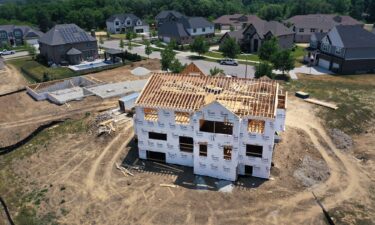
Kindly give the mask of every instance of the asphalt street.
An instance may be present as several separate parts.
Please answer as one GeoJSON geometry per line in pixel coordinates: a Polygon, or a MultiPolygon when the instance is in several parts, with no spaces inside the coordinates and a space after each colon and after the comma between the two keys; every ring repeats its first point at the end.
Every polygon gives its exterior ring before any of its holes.
{"type": "MultiPolygon", "coordinates": [[[[221,65],[216,62],[212,62],[204,60],[193,60],[188,57],[190,54],[186,52],[179,52],[175,57],[180,60],[181,63],[185,64],[189,64],[193,61],[204,73],[209,74],[209,69],[216,67],[223,69],[225,74],[230,75],[236,76],[241,78],[245,78],[246,65],[240,64],[237,66],[229,66],[221,65]]],[[[105,48],[121,49],[119,47],[119,40],[112,40],[110,41],[105,41],[102,46],[105,48]]],[[[145,46],[133,46],[132,51],[126,48],[124,49],[130,51],[128,52],[136,53],[142,56],[147,57],[145,53],[145,46]]],[[[247,65],[247,78],[253,78],[255,71],[253,66],[247,65]]],[[[155,51],[150,55],[150,58],[154,58],[159,59],[161,58],[160,53],[161,52],[155,51]]]]}

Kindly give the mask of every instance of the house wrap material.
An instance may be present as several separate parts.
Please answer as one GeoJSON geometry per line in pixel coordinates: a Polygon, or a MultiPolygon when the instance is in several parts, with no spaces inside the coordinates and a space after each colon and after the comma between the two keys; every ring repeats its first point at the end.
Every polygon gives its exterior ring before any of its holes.
{"type": "Polygon", "coordinates": [[[274,147],[275,132],[285,130],[286,98],[286,93],[281,90],[278,83],[272,80],[264,80],[186,75],[178,74],[153,74],[149,80],[135,104],[136,114],[134,118],[135,132],[138,138],[139,158],[155,160],[169,163],[193,167],[196,174],[234,181],[240,175],[250,175],[263,178],[269,178],[273,151],[274,147]]]}

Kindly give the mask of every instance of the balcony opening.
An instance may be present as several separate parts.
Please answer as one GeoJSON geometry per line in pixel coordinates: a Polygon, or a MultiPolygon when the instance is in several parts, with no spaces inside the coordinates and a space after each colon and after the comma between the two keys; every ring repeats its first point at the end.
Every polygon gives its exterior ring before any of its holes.
{"type": "Polygon", "coordinates": [[[157,121],[158,119],[158,111],[156,109],[150,108],[144,108],[144,119],[150,121],[157,121]]]}
{"type": "Polygon", "coordinates": [[[149,139],[160,140],[166,141],[167,139],[167,134],[162,133],[150,132],[149,133],[149,139]]]}
{"type": "Polygon", "coordinates": [[[233,133],[233,124],[229,122],[210,121],[208,120],[200,120],[200,131],[205,132],[223,134],[232,135],[233,133]]]}
{"type": "Polygon", "coordinates": [[[232,156],[232,146],[224,146],[223,150],[224,152],[224,159],[227,160],[231,160],[232,156]]]}
{"type": "Polygon", "coordinates": [[[175,112],[175,120],[176,124],[180,124],[187,125],[190,123],[190,114],[186,112],[175,112]]]}
{"type": "Polygon", "coordinates": [[[199,156],[202,156],[207,157],[207,143],[200,143],[199,146],[199,156]]]}
{"type": "Polygon", "coordinates": [[[192,153],[194,148],[194,144],[193,139],[194,138],[181,136],[179,137],[180,151],[192,153]]]}
{"type": "Polygon", "coordinates": [[[262,134],[264,133],[265,125],[265,121],[259,120],[249,120],[248,123],[248,132],[254,133],[258,133],[262,134]]]}
{"type": "Polygon", "coordinates": [[[263,150],[263,146],[251,145],[246,145],[246,156],[257,157],[261,158],[262,156],[263,150]]]}

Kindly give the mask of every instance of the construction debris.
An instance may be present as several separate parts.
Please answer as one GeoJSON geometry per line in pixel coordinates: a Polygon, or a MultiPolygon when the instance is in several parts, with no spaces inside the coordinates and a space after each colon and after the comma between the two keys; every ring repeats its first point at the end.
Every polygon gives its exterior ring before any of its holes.
{"type": "Polygon", "coordinates": [[[127,175],[134,176],[134,174],[130,172],[130,171],[125,168],[121,166],[117,163],[116,164],[116,168],[118,169],[127,176],[127,175]]]}
{"type": "Polygon", "coordinates": [[[183,172],[183,170],[164,164],[155,162],[152,162],[155,164],[166,168],[174,170],[178,172],[183,172]]]}
{"type": "Polygon", "coordinates": [[[89,125],[91,133],[97,133],[98,135],[105,134],[110,134],[116,131],[120,125],[121,125],[131,120],[125,113],[121,112],[119,108],[115,108],[117,109],[113,109],[109,110],[97,115],[91,125],[89,125]]]}
{"type": "Polygon", "coordinates": [[[299,91],[295,93],[295,96],[300,98],[305,99],[309,98],[309,93],[304,92],[300,91],[299,91]]]}
{"type": "Polygon", "coordinates": [[[316,99],[312,99],[308,98],[309,99],[303,99],[307,102],[323,106],[330,108],[335,110],[338,109],[337,105],[330,103],[324,102],[316,99]]]}
{"type": "Polygon", "coordinates": [[[161,187],[166,187],[177,188],[178,186],[177,185],[167,184],[160,184],[161,187]]]}

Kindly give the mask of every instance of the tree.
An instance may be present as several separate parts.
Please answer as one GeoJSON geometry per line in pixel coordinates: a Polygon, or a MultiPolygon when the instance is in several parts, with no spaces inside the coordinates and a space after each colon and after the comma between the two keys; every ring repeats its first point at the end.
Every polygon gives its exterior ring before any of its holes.
{"type": "Polygon", "coordinates": [[[161,51],[161,64],[162,70],[168,70],[170,67],[172,63],[175,58],[176,53],[173,50],[172,46],[170,45],[169,45],[161,51]]]}
{"type": "Polygon", "coordinates": [[[270,61],[272,56],[276,53],[278,52],[279,48],[278,44],[277,39],[276,37],[272,37],[272,38],[264,42],[261,46],[259,50],[259,51],[258,55],[261,60],[270,61]]]}
{"type": "Polygon", "coordinates": [[[123,39],[120,39],[119,47],[123,50],[124,50],[125,45],[123,39]]]}
{"type": "Polygon", "coordinates": [[[126,34],[126,38],[128,41],[128,49],[131,50],[132,48],[132,42],[131,42],[134,36],[134,33],[132,32],[127,32],[126,34]]]}
{"type": "Polygon", "coordinates": [[[174,59],[170,65],[170,66],[169,70],[170,69],[172,73],[179,73],[184,69],[184,65],[182,65],[180,61],[178,59],[174,59]]]}
{"type": "Polygon", "coordinates": [[[32,56],[33,60],[34,59],[36,54],[36,50],[34,46],[27,43],[25,44],[26,46],[26,48],[30,56],[32,56]]]}
{"type": "Polygon", "coordinates": [[[275,77],[275,76],[272,71],[273,69],[272,65],[271,65],[267,62],[261,62],[254,68],[256,69],[255,73],[255,77],[258,78],[263,77],[261,76],[266,76],[272,79],[275,77]]]}
{"type": "Polygon", "coordinates": [[[190,44],[190,47],[191,51],[198,53],[199,57],[200,56],[203,54],[208,52],[209,48],[209,46],[203,37],[199,36],[200,37],[195,38],[192,44],[190,44]]]}
{"type": "Polygon", "coordinates": [[[210,71],[209,71],[211,76],[214,76],[220,73],[224,73],[224,70],[219,68],[215,66],[215,67],[210,69],[210,71]]]}
{"type": "Polygon", "coordinates": [[[291,53],[291,51],[287,49],[288,50],[283,50],[279,51],[273,56],[271,61],[272,61],[273,64],[275,69],[283,71],[282,72],[282,74],[285,74],[286,70],[287,72],[289,71],[293,69],[294,69],[294,58],[291,53]]]}
{"type": "Polygon", "coordinates": [[[149,55],[152,54],[152,49],[149,41],[146,41],[145,49],[145,53],[148,57],[149,59],[149,55]]]}
{"type": "Polygon", "coordinates": [[[226,38],[222,44],[220,45],[219,50],[220,51],[222,52],[224,57],[232,58],[236,58],[236,57],[240,52],[240,47],[237,42],[234,38],[226,38]]]}

